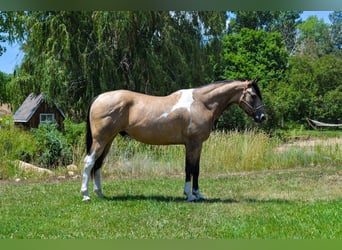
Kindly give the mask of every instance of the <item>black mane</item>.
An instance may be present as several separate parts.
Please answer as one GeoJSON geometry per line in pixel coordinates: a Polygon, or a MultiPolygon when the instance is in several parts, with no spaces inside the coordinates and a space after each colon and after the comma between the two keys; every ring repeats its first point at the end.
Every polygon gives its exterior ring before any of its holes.
{"type": "Polygon", "coordinates": [[[262,97],[260,89],[256,81],[253,81],[253,85],[252,85],[254,88],[256,92],[256,93],[260,99],[261,101],[262,99],[262,97]]]}

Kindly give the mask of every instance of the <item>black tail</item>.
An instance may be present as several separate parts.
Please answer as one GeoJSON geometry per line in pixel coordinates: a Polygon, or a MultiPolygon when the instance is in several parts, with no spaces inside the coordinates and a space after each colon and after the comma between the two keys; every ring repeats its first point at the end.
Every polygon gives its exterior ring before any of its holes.
{"type": "Polygon", "coordinates": [[[90,118],[89,116],[90,112],[90,108],[92,103],[91,103],[88,108],[87,116],[86,127],[86,152],[89,156],[91,154],[90,150],[92,145],[93,140],[92,139],[92,134],[90,126],[90,118]]]}
{"type": "MultiPolygon", "coordinates": [[[[90,109],[92,105],[96,98],[94,98],[88,108],[87,118],[86,125],[86,151],[87,155],[90,155],[92,153],[91,150],[92,145],[93,141],[91,128],[90,125],[90,109]]],[[[95,172],[100,168],[101,168],[104,157],[103,153],[98,159],[96,159],[95,163],[91,171],[91,177],[93,178],[95,172]]]]}

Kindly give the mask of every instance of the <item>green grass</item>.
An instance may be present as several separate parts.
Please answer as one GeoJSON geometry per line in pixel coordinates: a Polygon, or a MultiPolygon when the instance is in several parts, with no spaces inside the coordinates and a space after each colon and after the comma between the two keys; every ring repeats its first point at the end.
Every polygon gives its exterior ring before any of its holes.
{"type": "Polygon", "coordinates": [[[208,201],[200,203],[186,203],[182,194],[183,177],[170,177],[130,178],[121,179],[115,178],[106,178],[103,186],[107,199],[94,198],[91,202],[81,202],[79,191],[80,181],[41,181],[12,183],[14,182],[0,182],[0,238],[51,239],[180,239],[319,239],[342,239],[342,199],[341,195],[342,167],[326,167],[324,168],[308,168],[289,170],[263,170],[229,174],[214,177],[204,174],[201,179],[201,188],[208,201]]]}
{"type": "MultiPolygon", "coordinates": [[[[21,149],[25,149],[29,139],[22,142],[8,136],[0,138],[7,143],[2,145],[6,151],[7,156],[2,156],[0,167],[0,239],[37,239],[228,239],[342,239],[342,148],[339,143],[319,144],[312,146],[303,146],[293,145],[279,149],[283,142],[266,134],[248,130],[244,133],[232,132],[228,133],[214,132],[204,145],[202,154],[200,183],[201,191],[207,199],[204,203],[186,203],[182,193],[184,184],[184,146],[151,146],[117,137],[103,167],[104,182],[103,187],[108,199],[100,199],[92,195],[93,201],[86,203],[81,201],[80,188],[80,178],[60,180],[57,176],[68,176],[68,171],[64,168],[53,169],[55,176],[51,177],[26,173],[18,168],[13,162],[16,153],[14,145],[21,145],[21,149]]],[[[84,150],[80,143],[74,150],[74,161],[79,167],[75,174],[81,173],[84,150]]]]}

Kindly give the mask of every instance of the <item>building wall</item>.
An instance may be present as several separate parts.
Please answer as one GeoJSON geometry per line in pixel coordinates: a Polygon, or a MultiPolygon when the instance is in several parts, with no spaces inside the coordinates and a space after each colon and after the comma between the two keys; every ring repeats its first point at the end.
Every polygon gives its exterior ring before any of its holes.
{"type": "Polygon", "coordinates": [[[40,114],[43,113],[53,113],[55,116],[55,122],[56,122],[58,126],[56,127],[60,130],[62,130],[64,129],[64,125],[63,124],[64,118],[57,108],[53,107],[49,107],[46,102],[43,102],[39,107],[31,118],[28,123],[24,124],[20,124],[16,123],[16,125],[20,125],[26,128],[38,128],[38,127],[40,123],[40,114]]]}

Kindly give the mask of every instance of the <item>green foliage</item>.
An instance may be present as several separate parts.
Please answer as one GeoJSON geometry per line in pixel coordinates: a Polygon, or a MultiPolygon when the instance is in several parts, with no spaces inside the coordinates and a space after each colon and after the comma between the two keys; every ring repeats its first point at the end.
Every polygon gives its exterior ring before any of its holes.
{"type": "Polygon", "coordinates": [[[7,88],[7,84],[10,80],[10,76],[4,73],[0,72],[0,105],[4,103],[9,103],[11,99],[8,92],[7,88]]]}
{"type": "Polygon", "coordinates": [[[297,44],[296,53],[309,56],[312,58],[330,53],[332,50],[332,42],[329,30],[329,25],[325,23],[323,19],[319,20],[316,16],[310,16],[306,21],[298,25],[299,32],[297,44]]]}
{"type": "Polygon", "coordinates": [[[244,28],[238,34],[226,35],[223,39],[224,55],[224,59],[222,67],[224,67],[224,74],[223,78],[230,79],[253,79],[257,78],[260,79],[261,83],[270,81],[272,79],[281,79],[286,67],[288,56],[286,51],[280,33],[269,33],[261,30],[257,31],[244,28]]]}
{"type": "Polygon", "coordinates": [[[84,153],[84,137],[85,125],[84,123],[78,124],[72,123],[69,119],[65,123],[65,130],[63,134],[57,130],[55,124],[48,124],[40,125],[38,129],[33,129],[30,131],[25,130],[15,127],[13,123],[13,118],[9,117],[5,117],[0,120],[0,179],[5,179],[14,178],[20,175],[21,170],[17,168],[15,161],[20,160],[35,165],[46,168],[53,168],[65,166],[72,163],[77,164],[83,159],[84,153]]]}
{"type": "Polygon", "coordinates": [[[332,24],[331,27],[330,31],[332,43],[335,48],[338,49],[342,49],[342,35],[341,37],[342,31],[342,11],[333,11],[329,16],[329,18],[332,24]]]}
{"type": "MultiPolygon", "coordinates": [[[[224,50],[223,59],[219,66],[223,74],[222,78],[229,79],[259,79],[259,85],[263,92],[265,107],[266,105],[271,114],[273,110],[273,100],[274,92],[271,88],[272,84],[278,84],[278,82],[284,79],[284,73],[286,72],[288,57],[281,35],[278,33],[272,33],[261,30],[256,31],[244,28],[239,33],[224,36],[222,45],[224,50]],[[268,94],[273,95],[268,97],[268,94]]],[[[219,123],[228,129],[251,127],[250,119],[242,112],[231,108],[228,112],[220,118],[219,123]]]]}
{"type": "Polygon", "coordinates": [[[79,123],[75,123],[70,120],[71,119],[68,119],[64,120],[64,133],[63,133],[69,145],[75,146],[76,145],[81,141],[84,142],[86,127],[86,126],[85,122],[79,123]]]}
{"type": "Polygon", "coordinates": [[[290,63],[290,67],[288,73],[288,82],[278,86],[277,89],[278,102],[281,106],[278,111],[284,116],[285,121],[295,121],[306,124],[307,117],[332,123],[341,123],[341,113],[342,105],[340,95],[341,97],[342,67],[342,58],[332,54],[323,56],[314,60],[309,57],[300,56],[292,57],[290,63]]]}
{"type": "Polygon", "coordinates": [[[192,12],[176,11],[172,12],[160,11],[107,11],[81,12],[60,11],[56,12],[25,12],[21,16],[25,21],[25,28],[28,32],[23,49],[26,53],[21,67],[13,82],[13,89],[20,89],[20,96],[27,96],[29,91],[46,93],[48,99],[54,98],[68,115],[77,120],[83,120],[88,104],[93,97],[105,91],[123,88],[151,94],[164,95],[181,88],[200,85],[204,83],[207,68],[205,53],[202,43],[202,27],[205,28],[207,36],[221,34],[224,25],[215,24],[214,20],[225,20],[225,12],[192,12]]]}
{"type": "MultiPolygon", "coordinates": [[[[223,79],[259,79],[268,118],[267,122],[260,127],[268,131],[291,124],[305,122],[306,116],[334,123],[340,120],[340,102],[338,94],[341,86],[341,11],[333,11],[330,16],[331,24],[310,16],[306,21],[300,20],[300,11],[167,11],[34,11],[32,12],[0,12],[0,27],[9,35],[3,38],[9,41],[23,41],[22,49],[25,54],[23,62],[14,75],[4,81],[0,74],[0,102],[10,102],[15,110],[31,92],[38,93],[44,91],[49,101],[56,101],[69,118],[76,121],[84,121],[88,105],[93,97],[105,91],[117,89],[129,89],[149,94],[165,95],[182,88],[195,87],[206,83],[223,79]]],[[[253,123],[243,114],[232,107],[219,120],[216,127],[225,129],[253,127],[253,123]]]]}
{"type": "Polygon", "coordinates": [[[22,40],[24,36],[23,37],[24,30],[22,25],[23,21],[20,17],[20,15],[16,15],[21,12],[5,11],[0,11],[0,57],[6,50],[6,48],[2,46],[4,42],[13,43],[15,40],[20,41],[22,40]]]}
{"type": "Polygon", "coordinates": [[[17,160],[21,160],[29,162],[35,159],[36,151],[37,144],[35,140],[32,135],[13,126],[13,119],[6,117],[0,120],[0,170],[0,179],[7,179],[16,175],[16,170],[15,165],[13,161],[17,160]]]}
{"type": "Polygon", "coordinates": [[[37,150],[38,158],[37,160],[39,165],[44,167],[49,168],[60,166],[65,166],[72,163],[73,158],[72,151],[67,142],[60,132],[58,131],[55,124],[41,124],[38,129],[33,129],[33,135],[37,142],[37,150]]]}
{"type": "Polygon", "coordinates": [[[244,28],[255,30],[263,30],[267,32],[277,32],[281,34],[287,50],[290,54],[294,47],[295,47],[297,30],[297,26],[300,22],[300,17],[301,11],[233,11],[233,13],[236,17],[232,19],[231,23],[229,26],[229,32],[235,34],[239,32],[244,28]]]}

